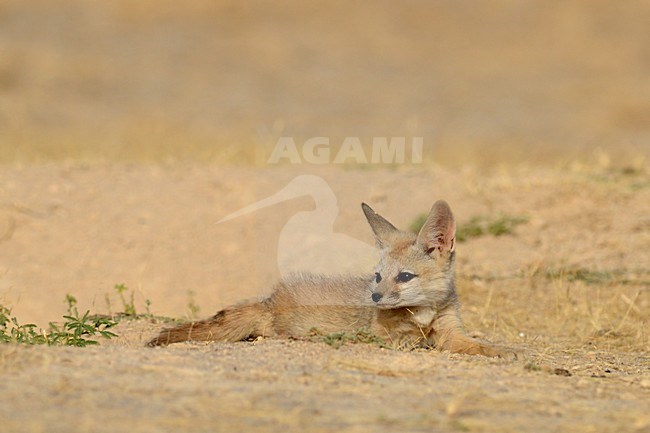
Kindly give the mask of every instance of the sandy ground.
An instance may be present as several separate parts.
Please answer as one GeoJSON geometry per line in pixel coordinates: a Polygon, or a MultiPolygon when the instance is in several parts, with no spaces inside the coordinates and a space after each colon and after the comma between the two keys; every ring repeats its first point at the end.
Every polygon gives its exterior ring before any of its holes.
{"type": "MultiPolygon", "coordinates": [[[[644,171],[595,170],[574,172],[537,169],[484,172],[427,167],[391,170],[369,169],[276,167],[262,170],[200,166],[121,165],[85,166],[55,165],[5,167],[0,175],[2,300],[22,320],[45,325],[65,312],[64,295],[74,293],[82,307],[101,312],[122,310],[113,285],[121,282],[136,290],[135,306],[142,313],[149,298],[151,312],[180,318],[190,314],[190,289],[203,317],[238,299],[265,294],[270,282],[280,275],[277,260],[282,229],[295,213],[319,214],[318,191],[218,225],[217,219],[276,192],[305,171],[324,179],[337,200],[339,214],[332,230],[370,244],[372,239],[358,205],[363,199],[399,226],[406,227],[437,198],[448,199],[461,225],[476,215],[525,215],[530,219],[510,235],[477,237],[458,245],[458,285],[468,329],[489,339],[523,349],[527,359],[509,362],[423,351],[396,352],[365,344],[333,348],[320,342],[267,340],[229,344],[183,344],[161,349],[145,349],[141,345],[163,325],[145,320],[122,322],[115,331],[121,336],[89,349],[0,346],[0,417],[5,432],[60,432],[73,425],[77,431],[231,431],[245,429],[255,431],[492,431],[497,425],[501,431],[649,431],[647,402],[650,397],[649,314],[650,180],[644,171]]],[[[319,249],[311,257],[338,253],[319,249]]]]}
{"type": "Polygon", "coordinates": [[[570,369],[572,377],[541,371],[527,371],[521,363],[424,352],[394,352],[366,346],[346,346],[337,350],[320,343],[289,341],[264,341],[238,344],[186,345],[157,350],[118,346],[85,349],[0,347],[2,366],[2,431],[59,431],[104,432],[126,430],[137,432],[172,431],[397,431],[564,431],[581,432],[604,431],[648,431],[650,424],[647,403],[650,396],[650,377],[647,370],[648,357],[590,351],[579,360],[562,351],[553,355],[554,366],[570,369]],[[636,362],[638,369],[628,367],[636,362]]]}

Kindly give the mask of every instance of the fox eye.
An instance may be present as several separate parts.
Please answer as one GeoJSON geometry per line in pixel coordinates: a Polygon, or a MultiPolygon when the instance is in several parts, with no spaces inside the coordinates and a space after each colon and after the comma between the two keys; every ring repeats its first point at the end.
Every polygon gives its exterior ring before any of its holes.
{"type": "Polygon", "coordinates": [[[375,275],[375,279],[376,283],[380,283],[382,279],[382,278],[379,272],[376,272],[375,275]]]}
{"type": "Polygon", "coordinates": [[[413,278],[417,276],[409,272],[400,272],[395,279],[397,283],[402,283],[407,282],[413,279],[413,278]]]}

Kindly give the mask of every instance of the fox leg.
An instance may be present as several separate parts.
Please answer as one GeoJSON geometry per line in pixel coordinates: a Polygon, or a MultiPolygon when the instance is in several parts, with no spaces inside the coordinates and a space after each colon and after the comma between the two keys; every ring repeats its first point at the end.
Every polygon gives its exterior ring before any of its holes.
{"type": "Polygon", "coordinates": [[[458,353],[472,355],[481,355],[489,357],[499,357],[511,360],[517,359],[518,355],[517,352],[509,348],[496,345],[468,336],[465,331],[460,318],[458,311],[454,310],[443,314],[435,320],[433,331],[433,338],[437,346],[442,350],[447,350],[453,353],[458,353]]]}
{"type": "Polygon", "coordinates": [[[266,301],[254,302],[248,301],[220,311],[212,317],[204,320],[187,323],[171,328],[163,329],[158,336],[147,342],[148,347],[161,346],[184,341],[225,341],[229,342],[240,341],[250,337],[267,336],[274,336],[272,315],[266,301]]]}

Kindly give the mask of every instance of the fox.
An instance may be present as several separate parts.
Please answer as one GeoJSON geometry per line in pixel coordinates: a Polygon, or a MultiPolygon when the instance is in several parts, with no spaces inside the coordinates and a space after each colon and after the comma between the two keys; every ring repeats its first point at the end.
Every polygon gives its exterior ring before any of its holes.
{"type": "Polygon", "coordinates": [[[433,205],[418,234],[400,230],[366,204],[360,205],[373,233],[381,257],[373,272],[358,275],[316,275],[303,272],[293,274],[276,284],[268,297],[261,299],[247,300],[224,309],[209,318],[164,329],[146,345],[152,347],[187,341],[210,341],[235,342],[259,337],[278,338],[289,337],[298,338],[307,336],[315,330],[325,334],[357,331],[363,329],[395,348],[432,348],[462,354],[517,359],[517,351],[472,337],[466,333],[460,314],[460,304],[455,285],[455,265],[456,223],[450,207],[446,201],[438,200],[433,205]]]}

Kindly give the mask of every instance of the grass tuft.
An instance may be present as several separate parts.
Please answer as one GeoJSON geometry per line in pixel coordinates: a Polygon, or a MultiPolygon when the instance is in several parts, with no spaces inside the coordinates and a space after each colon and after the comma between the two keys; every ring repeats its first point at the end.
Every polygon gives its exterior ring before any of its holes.
{"type": "Polygon", "coordinates": [[[351,333],[342,332],[338,333],[324,334],[316,328],[311,328],[308,340],[315,342],[322,342],[331,346],[337,349],[346,344],[371,344],[383,348],[390,348],[386,344],[383,339],[372,334],[364,329],[360,329],[355,332],[351,333]]]}
{"type": "Polygon", "coordinates": [[[468,222],[460,226],[457,231],[457,237],[458,241],[463,242],[471,238],[485,236],[483,235],[500,236],[513,234],[516,227],[528,221],[528,217],[522,216],[512,216],[501,213],[494,216],[479,215],[474,217],[468,222]]]}
{"type": "MultiPolygon", "coordinates": [[[[463,242],[469,239],[489,235],[494,236],[498,236],[514,234],[514,230],[517,226],[528,222],[528,217],[524,216],[513,216],[500,213],[495,215],[479,215],[474,217],[468,222],[459,226],[457,230],[456,237],[459,242],[463,242]]],[[[408,228],[414,233],[418,233],[426,221],[428,215],[423,213],[416,217],[408,228]]]]}

